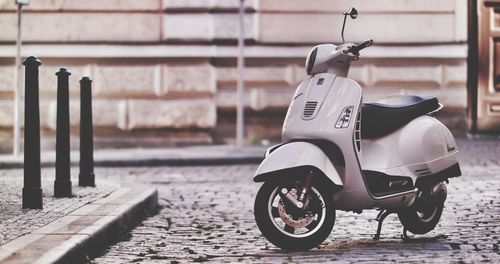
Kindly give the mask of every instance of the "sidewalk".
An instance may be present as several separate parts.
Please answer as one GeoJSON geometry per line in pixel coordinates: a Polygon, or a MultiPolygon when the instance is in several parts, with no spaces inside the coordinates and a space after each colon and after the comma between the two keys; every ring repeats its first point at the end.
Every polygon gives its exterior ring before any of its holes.
{"type": "MultiPolygon", "coordinates": [[[[98,149],[94,151],[95,166],[121,167],[124,166],[150,166],[167,165],[172,166],[195,165],[217,165],[246,164],[259,163],[263,159],[265,151],[269,147],[261,146],[246,146],[242,148],[237,148],[231,145],[210,145],[206,146],[195,146],[172,148],[160,148],[156,149],[152,148],[112,149],[98,149]]],[[[0,155],[0,169],[7,168],[22,168],[22,163],[23,159],[22,155],[16,158],[11,155],[0,155]]],[[[47,151],[41,153],[41,162],[43,167],[54,166],[55,162],[55,151],[47,151]]],[[[79,159],[79,151],[71,151],[71,160],[72,166],[77,166],[79,159]]]]}
{"type": "MultiPolygon", "coordinates": [[[[81,262],[94,253],[103,249],[105,245],[115,241],[121,234],[134,226],[145,216],[145,212],[151,212],[157,208],[157,194],[156,189],[142,185],[136,186],[132,188],[108,181],[103,181],[97,174],[96,187],[77,187],[78,179],[73,176],[73,198],[53,198],[54,169],[42,169],[43,209],[22,209],[22,200],[23,174],[22,170],[0,170],[0,191],[2,195],[0,202],[0,263],[68,263],[81,262]]],[[[78,172],[73,170],[72,175],[77,176],[78,172]]]]}

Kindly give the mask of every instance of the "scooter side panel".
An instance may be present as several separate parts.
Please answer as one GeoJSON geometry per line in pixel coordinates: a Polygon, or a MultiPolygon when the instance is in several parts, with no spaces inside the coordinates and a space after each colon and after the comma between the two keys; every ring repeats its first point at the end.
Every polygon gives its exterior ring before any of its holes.
{"type": "Polygon", "coordinates": [[[265,181],[265,179],[270,173],[292,168],[296,168],[304,166],[313,166],[320,170],[336,185],[342,186],[343,184],[336,170],[328,158],[322,150],[313,144],[306,142],[293,142],[284,145],[275,150],[266,157],[257,170],[254,179],[256,181],[265,181]]]}
{"type": "Polygon", "coordinates": [[[326,140],[334,143],[338,146],[345,158],[345,174],[340,176],[344,185],[343,190],[335,194],[334,198],[337,208],[347,210],[370,208],[375,204],[375,200],[370,196],[364,184],[358,159],[359,150],[356,148],[354,139],[355,135],[356,118],[359,113],[361,102],[362,91],[360,86],[355,81],[328,73],[318,74],[311,78],[311,83],[317,83],[320,78],[334,78],[333,84],[328,87],[321,87],[309,85],[306,89],[327,89],[328,92],[315,117],[311,119],[300,118],[307,112],[307,105],[312,99],[302,95],[300,100],[295,100],[289,109],[289,111],[283,131],[283,137],[282,142],[289,142],[299,140],[326,140]],[[352,110],[347,127],[338,128],[334,127],[340,118],[343,111],[346,107],[352,107],[352,110]]]}
{"type": "Polygon", "coordinates": [[[363,170],[371,170],[380,171],[390,175],[407,176],[412,178],[414,182],[421,176],[431,175],[450,167],[457,163],[457,146],[451,132],[441,123],[433,117],[427,116],[422,116],[417,118],[398,130],[384,137],[371,140],[362,140],[363,154],[361,160],[363,170]]]}
{"type": "Polygon", "coordinates": [[[287,112],[283,126],[283,130],[282,131],[283,135],[289,131],[287,128],[289,123],[299,122],[303,119],[310,120],[316,118],[329,91],[328,87],[331,87],[335,79],[336,75],[324,73],[325,74],[318,74],[312,77],[308,78],[301,82],[297,88],[287,112]],[[310,108],[311,110],[310,115],[304,116],[304,111],[305,105],[309,102],[315,102],[316,104],[314,108],[310,108]]]}

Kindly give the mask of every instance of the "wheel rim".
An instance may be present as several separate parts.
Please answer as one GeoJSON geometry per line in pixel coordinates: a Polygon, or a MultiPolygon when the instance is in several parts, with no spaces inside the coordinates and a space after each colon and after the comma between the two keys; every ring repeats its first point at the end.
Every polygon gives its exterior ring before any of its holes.
{"type": "Polygon", "coordinates": [[[293,224],[290,223],[290,219],[283,217],[283,213],[287,214],[286,206],[284,205],[279,193],[281,187],[277,186],[270,195],[268,203],[268,214],[272,222],[278,231],[290,237],[300,238],[307,237],[315,233],[320,229],[324,222],[326,217],[326,212],[325,201],[319,192],[315,187],[311,187],[309,192],[310,196],[314,196],[314,199],[318,199],[321,204],[321,209],[315,212],[311,212],[311,215],[305,216],[301,218],[294,220],[293,224]],[[285,210],[281,209],[280,213],[280,208],[285,207],[285,210]],[[312,221],[310,221],[309,217],[312,217],[312,221]]]}
{"type": "Polygon", "coordinates": [[[432,221],[435,216],[436,215],[438,210],[438,206],[434,206],[432,207],[427,208],[420,210],[418,210],[417,213],[418,216],[421,221],[426,223],[432,221]]]}

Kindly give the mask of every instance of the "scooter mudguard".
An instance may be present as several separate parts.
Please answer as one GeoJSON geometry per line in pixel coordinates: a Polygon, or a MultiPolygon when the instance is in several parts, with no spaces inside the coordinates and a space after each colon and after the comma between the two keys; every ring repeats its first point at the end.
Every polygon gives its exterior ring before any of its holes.
{"type": "Polygon", "coordinates": [[[344,186],[337,171],[329,159],[321,149],[315,145],[307,142],[293,142],[280,146],[269,154],[260,165],[256,172],[254,179],[255,182],[263,182],[273,177],[287,176],[286,175],[285,171],[296,168],[307,167],[314,167],[320,171],[334,184],[338,186],[344,186]]]}

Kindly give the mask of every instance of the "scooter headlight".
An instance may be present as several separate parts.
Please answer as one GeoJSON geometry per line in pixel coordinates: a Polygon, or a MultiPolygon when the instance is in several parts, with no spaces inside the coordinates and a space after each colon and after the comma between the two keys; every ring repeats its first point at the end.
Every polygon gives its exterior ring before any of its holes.
{"type": "Polygon", "coordinates": [[[342,111],[335,125],[335,128],[347,128],[349,125],[353,110],[354,110],[354,106],[346,106],[342,111]]]}
{"type": "Polygon", "coordinates": [[[306,73],[310,76],[313,69],[315,62],[318,50],[318,47],[316,47],[312,49],[308,56],[306,60],[306,73]]]}

